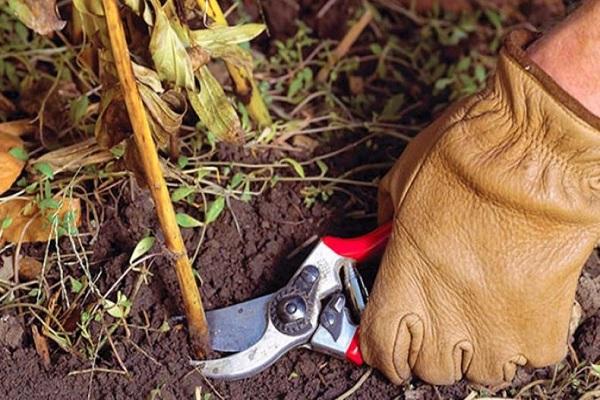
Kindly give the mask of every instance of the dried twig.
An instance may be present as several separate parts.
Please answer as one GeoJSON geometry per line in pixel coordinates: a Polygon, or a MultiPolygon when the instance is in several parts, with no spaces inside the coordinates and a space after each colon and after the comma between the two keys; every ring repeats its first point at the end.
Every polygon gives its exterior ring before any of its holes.
{"type": "Polygon", "coordinates": [[[344,400],[348,398],[354,394],[366,381],[371,375],[374,369],[370,368],[369,368],[350,389],[339,396],[334,400],[344,400]]]}
{"type": "Polygon", "coordinates": [[[134,134],[135,143],[138,149],[147,181],[157,212],[159,221],[164,234],[167,247],[173,253],[176,272],[182,294],[192,345],[197,356],[202,357],[208,344],[208,327],[199,292],[186,251],[180,230],[177,224],[173,207],[160,165],[156,147],[152,138],[150,128],[134,77],[124,32],[117,5],[115,0],[103,0],[110,41],[117,71],[122,88],[125,102],[134,134]]]}

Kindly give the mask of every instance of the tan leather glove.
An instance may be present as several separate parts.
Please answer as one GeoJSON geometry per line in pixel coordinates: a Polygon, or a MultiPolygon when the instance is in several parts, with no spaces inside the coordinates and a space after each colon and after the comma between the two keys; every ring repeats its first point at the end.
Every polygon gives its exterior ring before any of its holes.
{"type": "Polygon", "coordinates": [[[366,362],[381,370],[396,384],[413,374],[434,384],[450,384],[463,376],[477,383],[496,384],[513,379],[517,365],[540,367],[558,362],[566,355],[569,319],[580,270],[600,237],[600,121],[574,100],[528,59],[522,48],[533,39],[529,32],[519,31],[509,35],[499,59],[497,71],[484,91],[454,105],[415,139],[380,184],[380,221],[394,218],[394,228],[361,325],[361,348],[366,362]]]}

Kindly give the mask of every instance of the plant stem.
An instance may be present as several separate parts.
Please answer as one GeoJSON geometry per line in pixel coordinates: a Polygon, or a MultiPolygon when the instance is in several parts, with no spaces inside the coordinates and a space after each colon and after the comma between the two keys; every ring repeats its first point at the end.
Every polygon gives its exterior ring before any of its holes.
{"type": "Polygon", "coordinates": [[[367,5],[365,12],[357,22],[351,27],[333,52],[326,65],[322,67],[317,76],[317,81],[323,83],[328,79],[330,71],[336,64],[336,63],[346,55],[360,35],[369,24],[373,18],[373,13],[369,5],[367,5]]]}
{"type": "MultiPolygon", "coordinates": [[[[268,126],[272,124],[270,115],[250,70],[226,62],[226,66],[234,84],[236,94],[248,109],[248,113],[257,124],[262,127],[268,126]]],[[[196,0],[201,10],[214,20],[216,24],[226,26],[228,25],[227,21],[217,1],[218,0],[196,0]]]]}
{"type": "Polygon", "coordinates": [[[147,181],[157,212],[159,221],[165,237],[166,247],[174,254],[175,268],[184,303],[191,341],[194,351],[198,357],[203,357],[205,350],[208,345],[208,327],[200,296],[179,228],[177,224],[173,207],[160,165],[157,150],[153,140],[144,107],[140,97],[134,76],[130,59],[123,26],[115,0],[103,0],[110,41],[118,75],[122,88],[125,102],[134,134],[135,143],[138,149],[147,181]]]}

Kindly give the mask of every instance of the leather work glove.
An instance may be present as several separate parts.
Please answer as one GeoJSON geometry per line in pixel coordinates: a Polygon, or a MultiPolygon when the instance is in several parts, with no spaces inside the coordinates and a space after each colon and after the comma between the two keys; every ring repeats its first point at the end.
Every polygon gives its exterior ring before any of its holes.
{"type": "Polygon", "coordinates": [[[450,384],[464,376],[473,382],[491,385],[512,380],[518,365],[541,367],[558,362],[566,355],[570,314],[581,269],[600,236],[600,121],[563,90],[529,59],[522,49],[534,38],[530,32],[514,31],[507,39],[498,61],[497,71],[483,91],[455,104],[413,140],[381,183],[379,197],[380,222],[394,218],[394,227],[369,302],[362,319],[360,342],[365,362],[383,371],[396,385],[407,379],[411,373],[432,384],[450,384]]]}

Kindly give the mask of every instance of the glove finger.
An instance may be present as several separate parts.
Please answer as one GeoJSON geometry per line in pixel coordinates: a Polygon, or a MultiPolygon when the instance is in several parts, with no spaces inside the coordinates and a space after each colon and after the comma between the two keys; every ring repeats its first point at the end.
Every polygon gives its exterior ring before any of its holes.
{"type": "Polygon", "coordinates": [[[438,333],[430,337],[426,338],[421,355],[413,367],[413,373],[426,382],[438,385],[447,385],[452,384],[460,380],[468,369],[472,361],[474,352],[472,343],[466,339],[462,339],[457,342],[453,334],[438,333]]]}
{"type": "Polygon", "coordinates": [[[422,320],[415,314],[409,314],[402,318],[398,326],[393,351],[393,362],[397,375],[404,380],[408,380],[411,374],[411,370],[414,366],[422,346],[423,341],[424,329],[422,320]]]}
{"type": "Polygon", "coordinates": [[[518,367],[526,365],[527,361],[526,357],[521,354],[515,354],[509,357],[505,357],[488,351],[488,355],[495,355],[494,357],[485,359],[479,359],[475,358],[466,372],[465,375],[468,380],[479,383],[484,385],[493,386],[505,383],[511,382],[515,375],[518,367]]]}
{"type": "Polygon", "coordinates": [[[379,185],[378,192],[378,223],[382,224],[392,219],[394,211],[393,201],[390,192],[390,174],[388,173],[382,180],[379,185]]]}
{"type": "Polygon", "coordinates": [[[409,314],[400,319],[394,318],[382,318],[379,314],[377,319],[371,320],[366,313],[367,320],[361,324],[360,338],[363,357],[367,363],[383,372],[393,383],[398,385],[410,378],[412,368],[419,354],[423,340],[423,322],[416,314],[409,314]]]}

